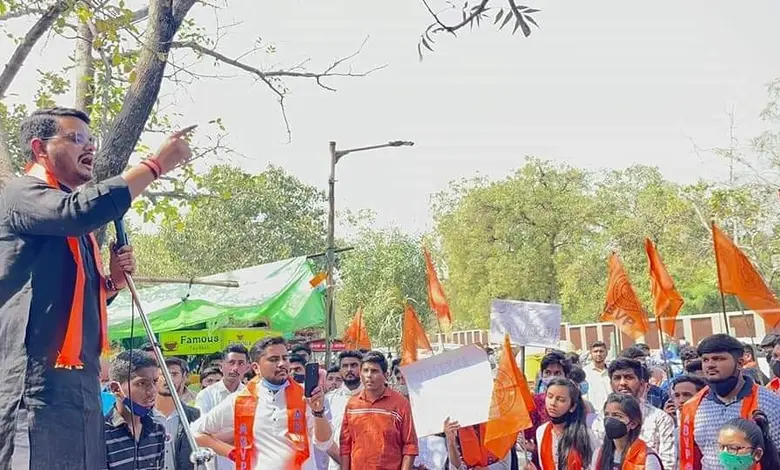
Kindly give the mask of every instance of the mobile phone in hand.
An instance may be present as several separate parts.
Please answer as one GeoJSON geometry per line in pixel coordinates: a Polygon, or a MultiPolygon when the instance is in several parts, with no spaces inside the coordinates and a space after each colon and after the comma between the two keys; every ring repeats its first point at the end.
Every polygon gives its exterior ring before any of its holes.
{"type": "Polygon", "coordinates": [[[316,363],[307,363],[305,366],[305,370],[304,391],[305,397],[311,397],[314,390],[318,387],[319,383],[319,365],[316,363]]]}

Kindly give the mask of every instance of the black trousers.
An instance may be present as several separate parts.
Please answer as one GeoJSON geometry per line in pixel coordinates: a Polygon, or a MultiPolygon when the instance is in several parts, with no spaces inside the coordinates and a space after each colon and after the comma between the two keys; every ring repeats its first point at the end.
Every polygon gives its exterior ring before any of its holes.
{"type": "Polygon", "coordinates": [[[104,434],[104,419],[100,411],[89,411],[70,409],[54,409],[50,407],[20,409],[17,413],[17,428],[12,467],[4,463],[0,468],[15,470],[36,470],[40,469],[61,470],[102,470],[106,468],[106,448],[104,434]]]}

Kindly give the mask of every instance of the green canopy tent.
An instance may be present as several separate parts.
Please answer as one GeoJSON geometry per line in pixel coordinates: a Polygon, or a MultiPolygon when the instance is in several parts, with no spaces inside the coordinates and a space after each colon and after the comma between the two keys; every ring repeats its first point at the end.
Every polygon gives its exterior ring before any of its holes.
{"type": "MultiPolygon", "coordinates": [[[[233,280],[239,283],[239,288],[181,284],[165,284],[138,289],[141,304],[148,316],[155,333],[193,328],[205,324],[208,329],[228,327],[243,327],[265,321],[271,329],[289,336],[299,329],[323,326],[325,321],[324,292],[311,286],[309,282],[314,276],[313,264],[304,257],[297,257],[202,278],[209,280],[233,280]]],[[[128,291],[123,291],[110,305],[108,311],[108,327],[110,340],[117,340],[145,336],[145,331],[139,319],[135,318],[131,335],[131,299],[128,291]]]]}

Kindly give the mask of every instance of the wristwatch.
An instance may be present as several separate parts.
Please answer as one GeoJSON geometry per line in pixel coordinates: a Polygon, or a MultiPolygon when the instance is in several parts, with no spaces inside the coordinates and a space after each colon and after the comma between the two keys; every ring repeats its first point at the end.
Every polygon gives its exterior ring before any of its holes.
{"type": "Polygon", "coordinates": [[[119,291],[119,290],[114,282],[111,277],[105,277],[105,287],[107,291],[119,291]]]}

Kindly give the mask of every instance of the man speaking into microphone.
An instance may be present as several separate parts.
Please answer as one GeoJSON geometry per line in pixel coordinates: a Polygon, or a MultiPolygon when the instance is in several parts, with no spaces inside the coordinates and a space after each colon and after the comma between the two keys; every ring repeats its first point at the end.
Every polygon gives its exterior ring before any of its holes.
{"type": "Polygon", "coordinates": [[[104,272],[98,245],[92,232],[125,214],[133,200],[164,173],[189,160],[191,152],[184,137],[194,126],[175,133],[163,143],[158,152],[123,174],[92,185],[84,186],[92,177],[95,147],[88,116],[81,111],[65,108],[38,109],[23,121],[20,128],[20,147],[29,159],[23,176],[7,182],[0,199],[0,375],[4,380],[0,381],[0,470],[11,469],[17,414],[21,411],[29,430],[29,468],[53,470],[101,470],[106,464],[99,380],[101,352],[108,349],[106,304],[125,286],[124,272],[133,272],[136,264],[130,246],[111,251],[110,272],[104,272]]]}

